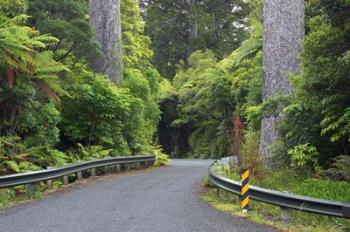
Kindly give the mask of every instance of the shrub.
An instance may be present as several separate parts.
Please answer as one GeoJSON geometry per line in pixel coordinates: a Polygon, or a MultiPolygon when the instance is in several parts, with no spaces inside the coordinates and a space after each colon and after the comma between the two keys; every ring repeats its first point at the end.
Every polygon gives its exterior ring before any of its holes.
{"type": "Polygon", "coordinates": [[[167,164],[169,160],[169,156],[168,155],[164,153],[163,149],[161,147],[158,147],[154,148],[153,152],[156,157],[156,161],[155,166],[163,166],[167,164]]]}
{"type": "Polygon", "coordinates": [[[58,166],[63,165],[66,161],[66,155],[63,153],[51,148],[47,146],[42,146],[26,147],[20,137],[12,136],[13,137],[7,136],[9,137],[0,137],[0,174],[8,174],[21,172],[31,170],[39,170],[46,167],[51,166],[58,166]]]}
{"type": "Polygon", "coordinates": [[[261,160],[259,152],[259,141],[260,135],[256,132],[249,131],[245,136],[245,142],[242,149],[242,155],[243,153],[242,162],[243,160],[242,166],[245,168],[249,168],[254,176],[258,178],[262,178],[264,173],[264,166],[261,160]]]}
{"type": "Polygon", "coordinates": [[[291,157],[291,167],[298,171],[304,171],[308,172],[314,170],[318,171],[320,169],[318,164],[317,157],[318,153],[316,147],[313,146],[309,144],[303,144],[301,145],[296,146],[292,149],[288,150],[288,153],[291,157]]]}
{"type": "Polygon", "coordinates": [[[111,148],[125,148],[126,143],[134,148],[136,142],[128,138],[129,133],[137,134],[142,128],[135,127],[129,123],[130,121],[137,122],[134,118],[139,116],[138,111],[143,109],[139,100],[133,97],[128,89],[122,89],[117,87],[103,77],[89,72],[74,74],[67,86],[67,90],[70,96],[63,97],[63,101],[62,122],[60,126],[64,135],[74,144],[78,143],[89,146],[95,144],[99,144],[111,148]]]}

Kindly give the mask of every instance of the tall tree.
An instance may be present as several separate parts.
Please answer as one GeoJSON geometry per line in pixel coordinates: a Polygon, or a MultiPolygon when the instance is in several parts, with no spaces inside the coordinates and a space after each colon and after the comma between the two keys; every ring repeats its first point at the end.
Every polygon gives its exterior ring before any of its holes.
{"type": "MultiPolygon", "coordinates": [[[[289,95],[294,92],[288,79],[289,74],[299,74],[299,56],[302,46],[302,42],[304,34],[304,0],[264,0],[264,43],[263,48],[264,58],[263,63],[264,69],[263,100],[266,101],[272,97],[279,95],[289,95]]],[[[282,110],[279,108],[277,113],[273,115],[265,116],[262,122],[260,146],[260,153],[265,164],[269,165],[271,161],[269,155],[269,146],[279,139],[279,135],[278,124],[283,117],[282,110]]]]}
{"type": "Polygon", "coordinates": [[[88,3],[84,0],[49,0],[51,1],[43,0],[27,0],[28,6],[28,13],[31,17],[29,21],[31,27],[39,28],[40,33],[50,34],[61,40],[51,49],[53,50],[55,59],[64,63],[68,66],[73,66],[78,62],[85,62],[95,57],[100,52],[99,47],[95,38],[95,33],[86,16],[88,13],[88,3]]]}
{"type": "Polygon", "coordinates": [[[123,62],[122,61],[122,40],[121,23],[120,4],[120,0],[106,0],[102,1],[98,0],[89,0],[90,21],[95,29],[97,38],[101,45],[103,53],[101,57],[96,57],[92,62],[92,66],[96,71],[106,75],[116,84],[120,84],[122,77],[123,62]]]}
{"type": "Polygon", "coordinates": [[[176,69],[176,65],[182,60],[189,68],[189,57],[194,51],[199,50],[212,49],[219,58],[227,55],[240,45],[240,42],[244,39],[247,13],[247,3],[242,0],[144,0],[140,0],[143,11],[143,17],[146,23],[146,32],[150,37],[152,41],[152,47],[154,52],[153,63],[164,76],[171,78],[175,75],[176,69]]]}
{"type": "Polygon", "coordinates": [[[151,66],[151,61],[153,54],[153,52],[150,47],[151,42],[149,37],[145,35],[144,30],[144,23],[143,25],[138,3],[134,0],[121,0],[121,9],[122,31],[123,64],[125,69],[129,68],[133,68],[141,70],[145,70],[151,66]]]}

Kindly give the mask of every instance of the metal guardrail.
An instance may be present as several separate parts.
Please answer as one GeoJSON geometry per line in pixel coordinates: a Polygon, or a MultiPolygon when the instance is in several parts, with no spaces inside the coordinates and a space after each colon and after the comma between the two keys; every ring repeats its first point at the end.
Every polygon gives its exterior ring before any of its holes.
{"type": "Polygon", "coordinates": [[[122,157],[99,159],[93,160],[85,162],[81,162],[74,164],[72,164],[62,167],[38,171],[24,173],[4,176],[0,176],[0,188],[11,187],[21,185],[31,184],[42,181],[51,180],[56,178],[63,177],[76,173],[80,173],[85,170],[91,169],[95,171],[96,168],[109,166],[113,165],[134,164],[140,165],[140,163],[152,163],[156,160],[155,156],[134,156],[132,157],[122,157]]]}
{"type": "MultiPolygon", "coordinates": [[[[346,218],[350,219],[350,203],[346,203],[342,202],[325,200],[319,199],[287,193],[253,186],[249,186],[249,194],[250,198],[255,200],[274,205],[282,207],[284,209],[291,209],[303,211],[325,215],[346,218]]],[[[215,165],[213,163],[209,170],[209,179],[216,187],[241,196],[241,182],[234,181],[227,178],[223,177],[216,173],[214,169],[215,165]]]]}

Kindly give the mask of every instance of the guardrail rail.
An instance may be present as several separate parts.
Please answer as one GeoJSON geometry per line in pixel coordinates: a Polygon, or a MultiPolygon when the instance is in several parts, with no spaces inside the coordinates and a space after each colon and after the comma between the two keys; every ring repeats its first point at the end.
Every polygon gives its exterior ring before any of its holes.
{"type": "Polygon", "coordinates": [[[76,163],[67,165],[62,167],[46,169],[45,170],[29,172],[4,176],[0,176],[0,188],[15,187],[13,186],[25,185],[29,186],[29,190],[33,188],[33,184],[43,181],[47,181],[48,189],[52,188],[52,180],[56,178],[63,177],[64,184],[69,184],[68,175],[72,174],[76,174],[78,180],[83,178],[82,172],[86,170],[91,170],[91,176],[96,176],[96,168],[112,166],[116,165],[119,172],[122,165],[126,166],[132,164],[136,164],[136,167],[138,170],[143,163],[146,166],[152,164],[156,161],[156,156],[133,156],[131,157],[113,157],[102,159],[97,159],[89,161],[76,163]]]}
{"type": "MultiPolygon", "coordinates": [[[[330,216],[332,216],[350,219],[350,203],[335,201],[326,200],[297,195],[289,193],[272,190],[258,187],[254,186],[249,186],[249,196],[251,199],[278,206],[282,207],[282,210],[291,209],[320,214],[330,216]]],[[[209,169],[209,178],[210,182],[218,188],[241,196],[241,182],[231,180],[222,176],[215,172],[215,163],[213,163],[209,169]]]]}

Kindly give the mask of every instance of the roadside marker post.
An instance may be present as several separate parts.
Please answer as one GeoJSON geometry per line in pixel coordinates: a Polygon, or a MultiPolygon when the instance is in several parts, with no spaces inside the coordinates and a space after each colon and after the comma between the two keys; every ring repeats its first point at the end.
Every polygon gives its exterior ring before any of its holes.
{"type": "Polygon", "coordinates": [[[249,184],[250,170],[248,169],[243,169],[241,172],[241,180],[242,184],[241,193],[241,208],[243,213],[247,213],[249,210],[249,184]]]}

